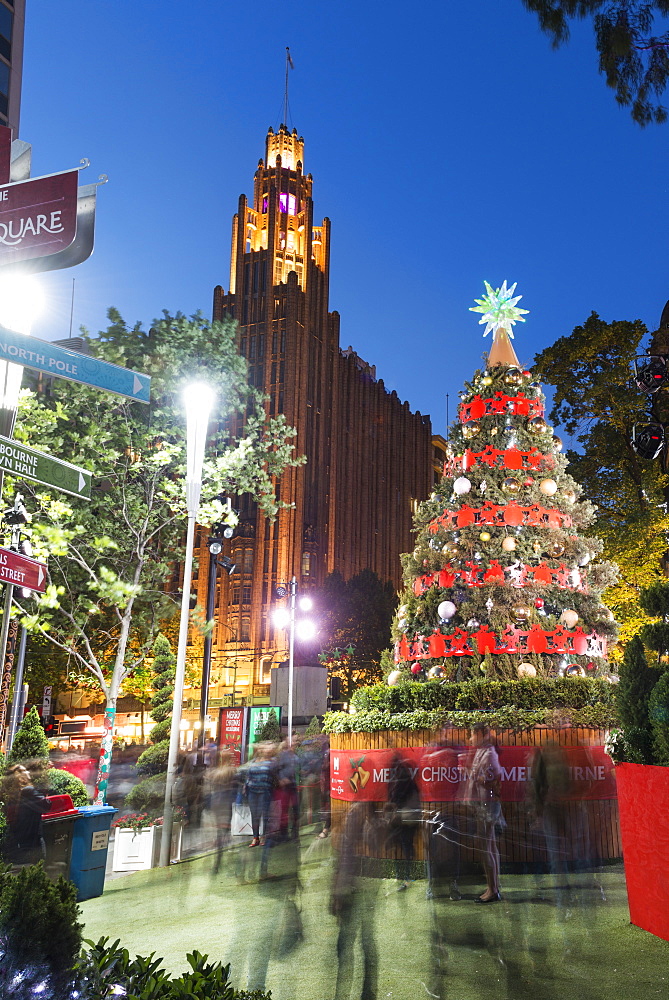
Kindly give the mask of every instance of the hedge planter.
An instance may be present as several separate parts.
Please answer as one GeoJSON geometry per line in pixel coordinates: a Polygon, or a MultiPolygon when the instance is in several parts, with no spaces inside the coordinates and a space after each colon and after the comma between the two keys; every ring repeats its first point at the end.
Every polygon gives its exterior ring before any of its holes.
{"type": "MultiPolygon", "coordinates": [[[[115,835],[112,868],[114,872],[143,870],[156,867],[159,859],[162,830],[162,826],[150,826],[137,831],[130,828],[116,828],[115,835]]],[[[174,824],[172,834],[171,856],[170,861],[175,862],[181,860],[182,824],[174,824]]]]}
{"type": "MultiPolygon", "coordinates": [[[[532,804],[532,764],[538,747],[556,743],[570,768],[570,790],[564,794],[558,820],[567,834],[563,847],[567,867],[619,859],[622,853],[613,763],[604,751],[606,730],[578,728],[555,729],[537,726],[522,732],[499,729],[493,732],[503,769],[502,806],[506,827],[498,840],[502,863],[517,868],[545,868],[549,865],[548,844],[543,823],[539,821],[532,804]]],[[[330,733],[331,794],[333,831],[336,838],[352,803],[361,800],[384,801],[393,751],[406,751],[404,756],[414,768],[421,795],[424,816],[438,811],[454,829],[461,831],[461,863],[480,865],[480,856],[468,836],[473,811],[466,801],[466,784],[459,771],[468,744],[469,730],[452,728],[447,737],[433,730],[330,733]],[[432,757],[435,741],[439,740],[442,748],[432,757]]],[[[425,860],[424,838],[416,834],[414,846],[416,860],[425,860]]],[[[398,850],[377,845],[375,857],[395,858],[398,850]]]]}
{"type": "Polygon", "coordinates": [[[617,783],[626,881],[631,923],[669,942],[669,870],[666,862],[669,857],[669,767],[623,763],[615,767],[617,783]]]}

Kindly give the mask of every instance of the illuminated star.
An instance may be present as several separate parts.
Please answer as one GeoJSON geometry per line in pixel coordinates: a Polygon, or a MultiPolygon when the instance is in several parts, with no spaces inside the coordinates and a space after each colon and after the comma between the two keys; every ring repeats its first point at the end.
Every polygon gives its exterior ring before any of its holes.
{"type": "Polygon", "coordinates": [[[514,297],[516,282],[509,289],[505,280],[500,288],[493,289],[487,281],[484,282],[487,294],[480,299],[475,299],[477,305],[469,310],[483,314],[478,324],[486,324],[484,336],[493,330],[493,338],[498,329],[503,329],[512,340],[513,338],[512,326],[517,322],[525,322],[523,315],[530,311],[516,307],[517,302],[523,297],[519,295],[514,297]]]}

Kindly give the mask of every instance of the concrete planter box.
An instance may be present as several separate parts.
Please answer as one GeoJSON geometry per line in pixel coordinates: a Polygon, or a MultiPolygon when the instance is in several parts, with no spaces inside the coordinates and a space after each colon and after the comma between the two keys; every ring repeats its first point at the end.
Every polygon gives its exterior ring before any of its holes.
{"type": "Polygon", "coordinates": [[[623,763],[616,766],[615,772],[617,781],[624,863],[631,923],[669,942],[669,873],[666,866],[669,853],[669,767],[623,763]]]}
{"type": "MultiPolygon", "coordinates": [[[[156,867],[159,860],[162,830],[161,826],[151,826],[137,832],[130,828],[117,828],[115,833],[112,870],[116,872],[143,870],[156,867]]],[[[171,854],[170,861],[175,862],[181,860],[182,833],[183,829],[182,824],[173,824],[171,854]]]]}

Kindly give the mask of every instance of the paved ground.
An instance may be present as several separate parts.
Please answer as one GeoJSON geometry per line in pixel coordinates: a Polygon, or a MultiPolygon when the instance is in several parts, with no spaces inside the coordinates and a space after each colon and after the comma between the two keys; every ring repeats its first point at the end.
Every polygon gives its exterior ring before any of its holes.
{"type": "MultiPolygon", "coordinates": [[[[580,1000],[642,1000],[669,996],[669,944],[629,925],[622,865],[575,876],[567,894],[547,876],[504,876],[504,902],[483,907],[474,902],[483,885],[478,879],[462,882],[463,900],[426,900],[426,882],[417,881],[401,892],[393,879],[360,878],[355,914],[365,935],[368,955],[375,943],[379,957],[378,998],[448,997],[454,1000],[488,1000],[492,998],[580,1000]]],[[[186,952],[195,949],[232,964],[232,981],[238,986],[266,986],[276,1000],[332,1000],[336,993],[338,920],[328,912],[333,865],[329,841],[315,841],[311,835],[302,837],[298,874],[301,888],[294,896],[302,911],[304,938],[291,949],[288,900],[295,888],[296,853],[288,844],[275,849],[269,856],[268,879],[259,880],[260,851],[243,846],[228,851],[218,875],[212,873],[213,855],[159,869],[123,876],[109,882],[102,897],[82,904],[86,937],[117,936],[132,953],[163,955],[171,971],[184,969],[186,952]]],[[[352,997],[361,997],[362,953],[359,941],[353,958],[343,963],[352,971],[352,997]]]]}

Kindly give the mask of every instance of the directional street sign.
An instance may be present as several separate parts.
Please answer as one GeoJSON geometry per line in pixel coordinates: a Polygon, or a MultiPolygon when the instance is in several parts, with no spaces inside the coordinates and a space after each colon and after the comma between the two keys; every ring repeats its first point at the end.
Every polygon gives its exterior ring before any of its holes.
{"type": "Polygon", "coordinates": [[[102,389],[138,401],[148,403],[150,399],[150,377],[53,344],[17,333],[0,327],[0,359],[35,369],[46,374],[102,389]]]}
{"type": "Polygon", "coordinates": [[[0,546],[0,582],[12,584],[16,586],[35,591],[44,592],[46,588],[46,574],[47,566],[43,563],[6,548],[0,546]]]}
{"type": "Polygon", "coordinates": [[[53,487],[63,492],[90,500],[91,490],[91,473],[77,466],[53,457],[0,435],[0,469],[14,476],[32,480],[38,483],[53,487]]]}

